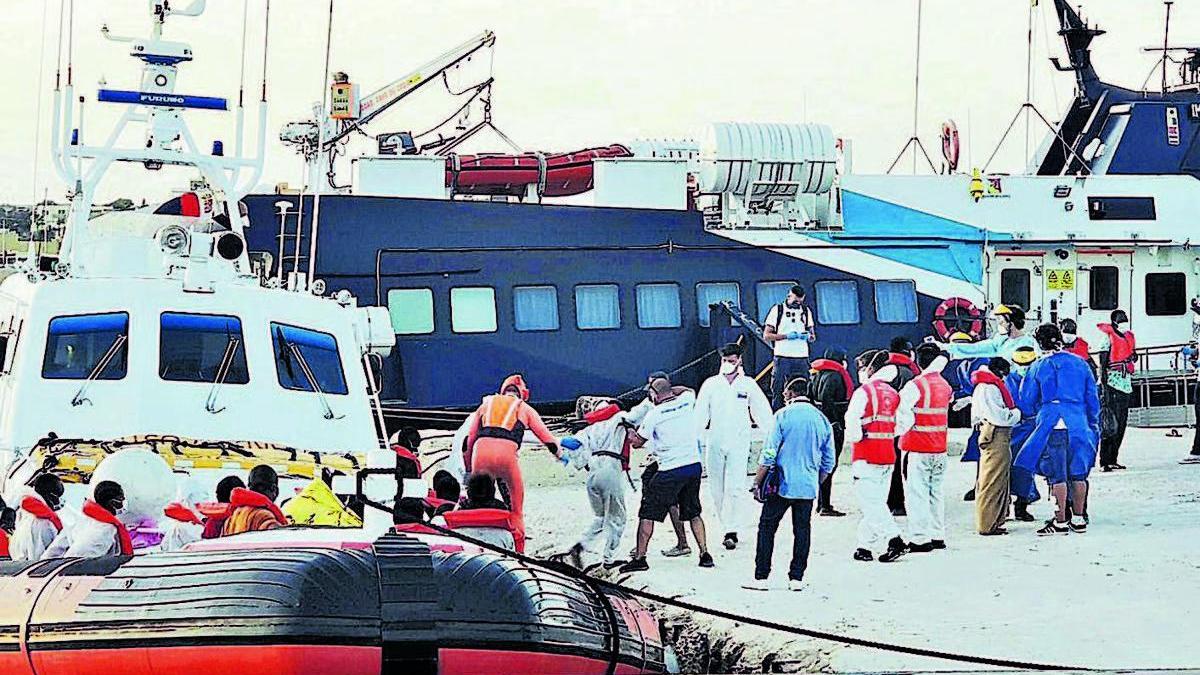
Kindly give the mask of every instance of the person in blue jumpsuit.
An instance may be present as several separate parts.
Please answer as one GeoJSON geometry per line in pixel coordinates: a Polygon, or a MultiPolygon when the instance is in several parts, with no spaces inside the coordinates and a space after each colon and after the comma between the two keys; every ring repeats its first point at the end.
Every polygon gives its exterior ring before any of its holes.
{"type": "MultiPolygon", "coordinates": [[[[1015,466],[1016,452],[1013,456],[1014,462],[1010,476],[1010,490],[1015,499],[1013,519],[1024,522],[1032,522],[1036,519],[1028,510],[1029,505],[1040,500],[1040,494],[1037,488],[1033,473],[1015,466]]],[[[1028,347],[1023,347],[1014,351],[1012,369],[1006,378],[1006,387],[1015,395],[1019,395],[1021,386],[1030,366],[1037,358],[1036,350],[1028,347]]],[[[1036,414],[1028,414],[1023,411],[1022,420],[1012,428],[1011,447],[1015,449],[1020,448],[1033,430],[1036,420],[1036,414]]]]}
{"type": "Polygon", "coordinates": [[[1063,339],[1059,328],[1052,324],[1044,324],[1035,331],[1034,336],[1043,354],[1029,369],[1020,387],[1019,404],[1023,414],[1034,418],[1033,426],[1018,452],[1013,466],[1045,476],[1057,506],[1057,514],[1038,531],[1039,536],[1086,532],[1087,524],[1083,514],[1087,512],[1087,480],[1096,459],[1100,420],[1100,406],[1095,377],[1085,362],[1074,355],[1063,351],[1063,339]],[[1068,490],[1072,504],[1068,506],[1068,490]]]}

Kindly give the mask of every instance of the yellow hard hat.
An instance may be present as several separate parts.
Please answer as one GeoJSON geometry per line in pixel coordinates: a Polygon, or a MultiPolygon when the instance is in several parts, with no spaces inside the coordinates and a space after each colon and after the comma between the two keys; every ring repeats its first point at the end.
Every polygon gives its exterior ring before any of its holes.
{"type": "Polygon", "coordinates": [[[972,337],[968,334],[962,331],[958,331],[950,335],[948,339],[949,343],[969,343],[973,341],[972,337]]]}
{"type": "Polygon", "coordinates": [[[1006,305],[1002,304],[998,304],[995,308],[992,313],[995,316],[1008,315],[1012,313],[1012,309],[1006,305]]]}
{"type": "Polygon", "coordinates": [[[1036,351],[1031,347],[1019,347],[1013,354],[1012,361],[1018,365],[1028,365],[1034,362],[1038,356],[1036,351]]]}

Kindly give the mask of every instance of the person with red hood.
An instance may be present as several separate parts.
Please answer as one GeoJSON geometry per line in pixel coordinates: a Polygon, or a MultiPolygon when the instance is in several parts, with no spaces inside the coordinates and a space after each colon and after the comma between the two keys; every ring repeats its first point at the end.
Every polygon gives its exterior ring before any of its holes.
{"type": "Polygon", "coordinates": [[[247,488],[235,488],[231,491],[230,500],[231,512],[223,525],[221,537],[230,536],[247,532],[262,531],[288,526],[287,518],[274,502],[279,492],[278,477],[274,469],[268,465],[257,465],[249,472],[247,488]]]}
{"type": "Polygon", "coordinates": [[[997,356],[971,374],[972,391],[971,398],[971,413],[973,426],[979,431],[978,445],[980,453],[976,489],[976,525],[978,533],[986,536],[1001,535],[1007,532],[1003,526],[1008,517],[1011,491],[1011,447],[1013,428],[1021,421],[1022,413],[1006,381],[1011,369],[1009,362],[1002,357],[997,356]]]}
{"type": "Polygon", "coordinates": [[[812,374],[808,396],[830,422],[833,431],[834,451],[834,467],[820,484],[818,499],[818,514],[823,516],[840,517],[846,515],[833,507],[831,501],[833,478],[844,443],[845,437],[844,417],[854,388],[853,382],[846,366],[846,354],[838,349],[827,349],[824,353],[823,358],[813,361],[811,368],[812,374]]]}
{"type": "Polygon", "coordinates": [[[198,505],[198,509],[204,517],[204,526],[201,539],[212,539],[220,537],[226,520],[232,512],[232,508],[229,504],[232,492],[235,488],[244,488],[245,484],[239,476],[227,476],[219,481],[215,490],[216,502],[205,503],[198,505]]]}
{"type": "Polygon", "coordinates": [[[33,481],[32,491],[24,496],[19,503],[16,525],[10,544],[10,555],[13,560],[39,560],[64,527],[56,511],[60,507],[64,489],[63,483],[58,476],[48,473],[40,473],[33,481]]]}
{"type": "Polygon", "coordinates": [[[82,510],[83,518],[71,529],[61,531],[45,552],[42,558],[74,557],[89,558],[117,555],[124,556],[133,556],[133,542],[126,525],[120,520],[125,504],[125,495],[121,486],[114,481],[101,481],[93,488],[93,498],[85,501],[82,510]]]}
{"type": "MultiPolygon", "coordinates": [[[[895,374],[888,383],[898,393],[921,372],[914,359],[914,349],[911,340],[903,336],[897,336],[892,339],[889,345],[887,364],[895,367],[895,374]]],[[[894,516],[906,516],[904,485],[904,479],[907,469],[899,443],[899,437],[897,437],[894,466],[891,478],[887,502],[889,508],[894,516]]]]}
{"type": "Polygon", "coordinates": [[[1090,358],[1090,347],[1086,340],[1079,336],[1077,323],[1073,319],[1065,318],[1058,323],[1063,336],[1064,344],[1064,351],[1074,354],[1081,357],[1091,365],[1090,358]]]}
{"type": "Polygon", "coordinates": [[[1103,436],[1100,443],[1099,460],[1102,471],[1122,470],[1127,468],[1118,462],[1118,455],[1126,430],[1132,393],[1132,375],[1135,371],[1137,357],[1135,336],[1128,328],[1130,319],[1124,310],[1116,309],[1111,314],[1109,323],[1097,324],[1103,336],[1098,346],[1102,371],[1101,383],[1103,391],[1102,402],[1105,410],[1110,411],[1116,422],[1115,429],[1109,434],[1103,436]]]}
{"type": "Polygon", "coordinates": [[[557,459],[560,453],[557,441],[538,414],[528,403],[530,392],[521,374],[513,374],[503,380],[498,393],[485,397],[475,413],[475,422],[468,435],[465,461],[469,473],[480,472],[489,474],[507,486],[509,502],[516,526],[515,538],[521,541],[524,537],[523,505],[524,499],[524,487],[517,455],[526,430],[531,431],[557,459]]]}

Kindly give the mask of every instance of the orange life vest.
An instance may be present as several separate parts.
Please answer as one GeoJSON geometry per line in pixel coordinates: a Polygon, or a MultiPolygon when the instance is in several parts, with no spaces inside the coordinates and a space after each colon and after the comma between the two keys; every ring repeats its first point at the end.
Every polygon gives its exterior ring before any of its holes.
{"type": "Polygon", "coordinates": [[[502,394],[494,394],[485,397],[478,411],[479,419],[479,428],[478,437],[488,437],[505,439],[520,445],[524,437],[525,427],[520,418],[520,412],[523,401],[513,396],[502,394]]]}
{"type": "Polygon", "coordinates": [[[1125,331],[1123,335],[1118,335],[1112,324],[1104,323],[1097,326],[1100,330],[1108,336],[1111,344],[1109,354],[1110,368],[1130,374],[1135,373],[1136,347],[1136,340],[1132,331],[1125,331]]]}
{"type": "Polygon", "coordinates": [[[873,380],[859,387],[867,397],[867,404],[862,421],[863,429],[863,438],[854,444],[852,452],[852,461],[864,460],[872,464],[893,464],[895,457],[894,445],[896,421],[896,413],[899,403],[899,395],[885,381],[873,380]]]}
{"type": "Polygon", "coordinates": [[[952,388],[938,372],[923,373],[912,380],[912,384],[918,388],[919,397],[913,409],[915,421],[913,427],[900,438],[900,449],[908,451],[926,453],[945,453],[947,448],[947,434],[949,406],[952,396],[952,388]]]}

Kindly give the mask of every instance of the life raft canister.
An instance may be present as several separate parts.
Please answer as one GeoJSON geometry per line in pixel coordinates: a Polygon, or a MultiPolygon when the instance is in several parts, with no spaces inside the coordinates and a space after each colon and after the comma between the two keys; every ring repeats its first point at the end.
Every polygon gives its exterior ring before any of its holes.
{"type": "Polygon", "coordinates": [[[984,313],[968,299],[959,297],[951,297],[943,301],[934,311],[933,328],[939,340],[944,342],[949,340],[950,336],[958,331],[968,334],[974,341],[982,338],[984,327],[984,313]]]}

